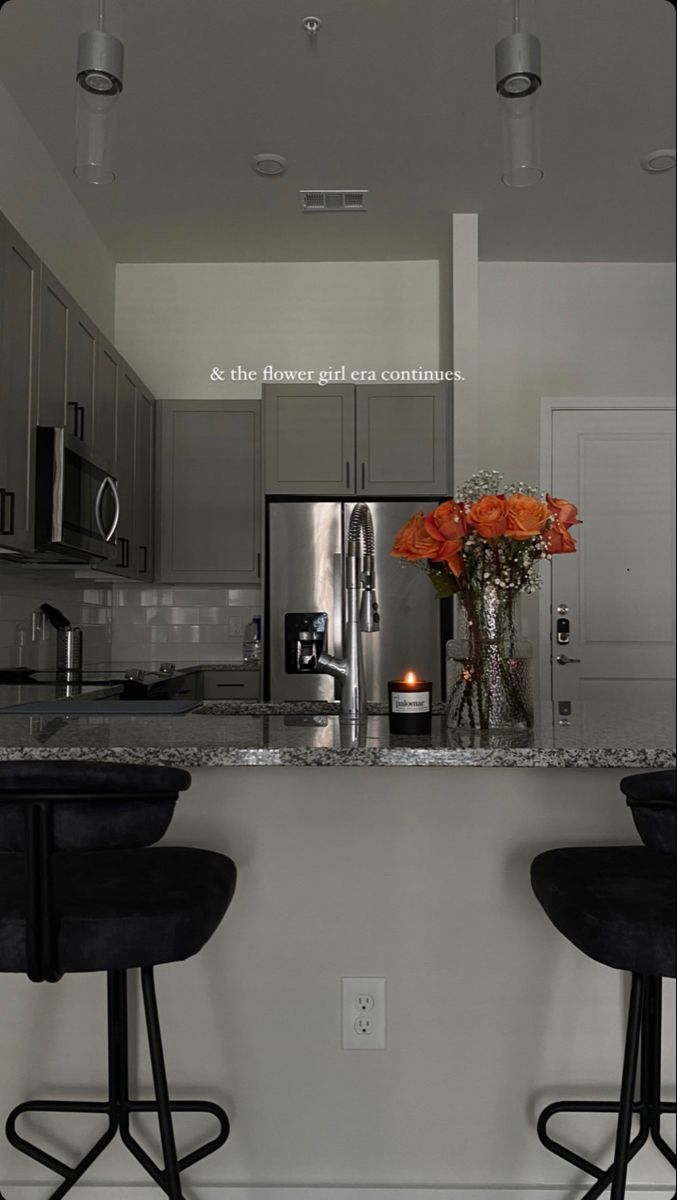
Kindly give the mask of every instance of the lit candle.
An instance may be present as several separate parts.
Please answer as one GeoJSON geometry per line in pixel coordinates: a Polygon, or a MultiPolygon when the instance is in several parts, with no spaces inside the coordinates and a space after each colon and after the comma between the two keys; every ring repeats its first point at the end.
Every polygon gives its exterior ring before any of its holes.
{"type": "Polygon", "coordinates": [[[388,685],[389,697],[389,715],[390,731],[397,734],[424,735],[431,733],[432,698],[432,682],[419,679],[414,671],[408,671],[402,680],[390,681],[388,685]]]}

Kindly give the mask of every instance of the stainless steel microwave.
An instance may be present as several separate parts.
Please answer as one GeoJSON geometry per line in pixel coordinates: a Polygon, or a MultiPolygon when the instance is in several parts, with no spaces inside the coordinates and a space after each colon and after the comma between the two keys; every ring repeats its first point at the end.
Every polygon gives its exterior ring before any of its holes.
{"type": "Polygon", "coordinates": [[[88,562],[94,560],[114,560],[117,554],[115,537],[120,515],[120,500],[117,481],[109,468],[81,441],[60,427],[38,427],[36,454],[36,556],[50,561],[73,562],[88,562]]]}

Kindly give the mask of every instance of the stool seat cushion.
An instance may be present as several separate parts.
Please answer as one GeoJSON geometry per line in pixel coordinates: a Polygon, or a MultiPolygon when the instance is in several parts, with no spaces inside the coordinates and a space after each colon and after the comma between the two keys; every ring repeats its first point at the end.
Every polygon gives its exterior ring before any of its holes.
{"type": "Polygon", "coordinates": [[[594,960],[620,970],[664,977],[676,977],[676,949],[675,858],[640,846],[633,847],[571,848],[554,849],[541,854],[532,863],[531,876],[533,891],[555,927],[580,950],[594,960]]]}
{"type": "MultiPolygon", "coordinates": [[[[228,908],[235,889],[236,867],[228,857],[210,851],[175,847],[160,847],[56,853],[54,859],[58,970],[62,973],[119,970],[185,960],[198,952],[215,931],[228,908]]],[[[0,972],[26,972],[25,865],[23,854],[0,853],[0,972]]]]}

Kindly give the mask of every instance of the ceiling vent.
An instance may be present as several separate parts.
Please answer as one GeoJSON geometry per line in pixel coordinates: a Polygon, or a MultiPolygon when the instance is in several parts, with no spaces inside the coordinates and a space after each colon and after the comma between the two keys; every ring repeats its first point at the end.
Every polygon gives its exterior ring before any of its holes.
{"type": "Polygon", "coordinates": [[[330,191],[301,191],[301,205],[304,212],[329,212],[366,211],[368,191],[364,190],[355,190],[345,191],[334,190],[330,191]]]}

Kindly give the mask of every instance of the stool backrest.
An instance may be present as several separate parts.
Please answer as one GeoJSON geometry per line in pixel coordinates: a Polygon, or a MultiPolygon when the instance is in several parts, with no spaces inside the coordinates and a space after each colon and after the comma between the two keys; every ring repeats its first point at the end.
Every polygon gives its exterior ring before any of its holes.
{"type": "Polygon", "coordinates": [[[52,802],[52,845],[55,850],[85,850],[150,846],[160,840],[171,822],[178,793],[190,784],[190,775],[177,769],[100,763],[56,762],[0,762],[0,852],[22,852],[26,843],[26,807],[31,798],[52,802]]]}
{"type": "Polygon", "coordinates": [[[178,793],[190,786],[190,774],[173,768],[100,763],[24,761],[0,763],[0,872],[3,854],[21,854],[25,863],[26,889],[26,957],[28,977],[34,981],[56,981],[60,977],[57,959],[58,914],[55,901],[54,864],[55,852],[132,848],[151,845],[163,835],[171,820],[178,793]]]}
{"type": "Polygon", "coordinates": [[[627,777],[621,781],[621,789],[626,796],[637,829],[644,843],[653,850],[673,855],[677,854],[677,771],[665,770],[627,777]]]}

